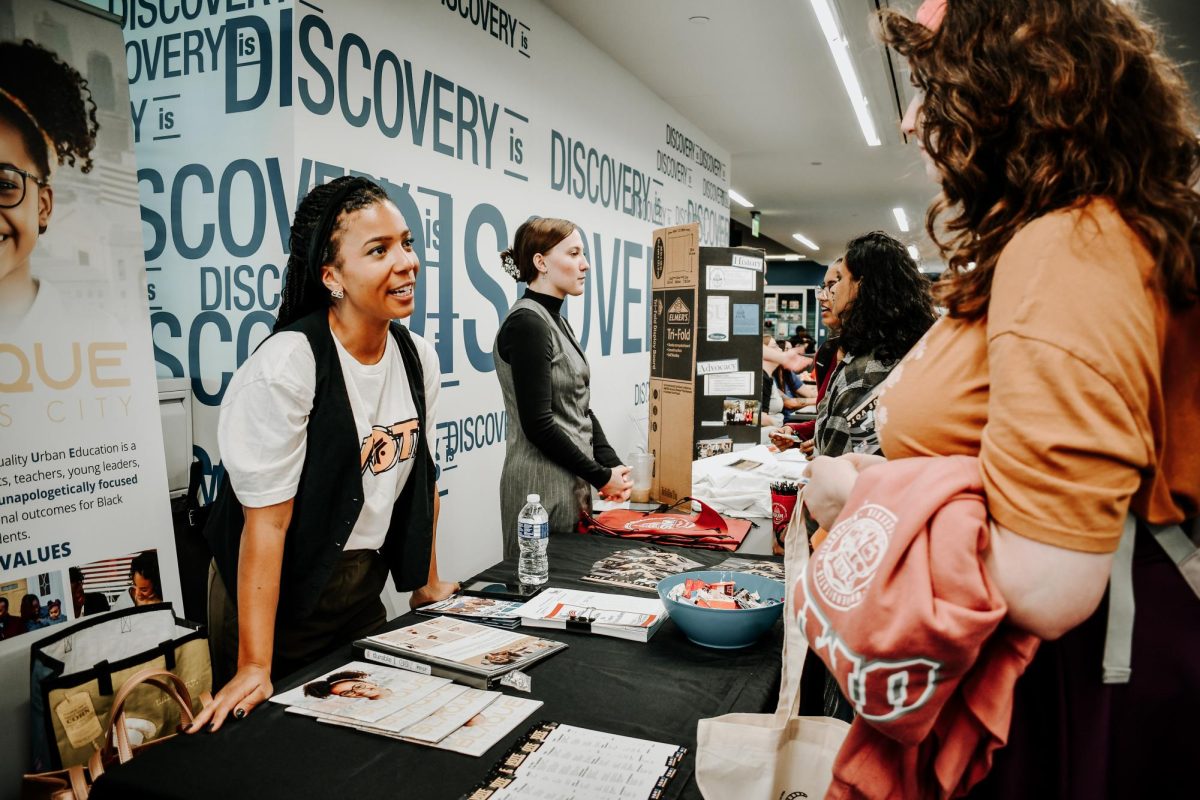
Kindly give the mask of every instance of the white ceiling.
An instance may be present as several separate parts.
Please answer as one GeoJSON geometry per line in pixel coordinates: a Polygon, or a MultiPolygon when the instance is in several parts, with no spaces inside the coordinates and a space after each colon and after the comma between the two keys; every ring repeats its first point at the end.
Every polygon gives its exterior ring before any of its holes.
{"type": "MultiPolygon", "coordinates": [[[[883,145],[868,148],[809,0],[544,0],[545,4],[731,153],[731,186],[762,212],[761,233],[823,263],[838,254],[849,237],[879,228],[918,246],[926,263],[937,270],[940,260],[924,234],[923,215],[936,190],[923,171],[915,145],[905,144],[899,132],[900,104],[894,91],[910,92],[902,62],[896,62],[895,87],[885,51],[877,42],[869,25],[876,0],[834,0],[883,145]],[[902,234],[891,211],[898,205],[906,210],[911,232],[902,234]],[[814,254],[791,237],[799,231],[820,245],[814,254]],[[697,14],[710,18],[706,25],[689,22],[697,14]]],[[[1151,0],[1144,4],[1163,16],[1177,56],[1196,58],[1196,0],[1151,0]]],[[[749,211],[730,201],[733,217],[749,225],[749,211]]],[[[901,0],[890,4],[911,10],[917,2],[901,0]]]]}

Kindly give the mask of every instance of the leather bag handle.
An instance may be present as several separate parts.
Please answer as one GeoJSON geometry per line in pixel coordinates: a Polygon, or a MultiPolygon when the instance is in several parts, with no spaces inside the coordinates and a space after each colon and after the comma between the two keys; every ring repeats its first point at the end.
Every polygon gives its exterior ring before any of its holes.
{"type": "MultiPolygon", "coordinates": [[[[178,676],[168,670],[152,667],[137,672],[126,681],[117,693],[112,706],[109,724],[102,747],[97,753],[102,763],[111,759],[115,733],[117,755],[120,763],[126,763],[132,758],[133,754],[125,721],[125,705],[131,693],[143,684],[151,684],[160,689],[173,699],[180,710],[181,720],[186,724],[192,721],[192,701],[185,682],[178,676]]],[[[93,781],[97,777],[93,772],[93,781]]]]}

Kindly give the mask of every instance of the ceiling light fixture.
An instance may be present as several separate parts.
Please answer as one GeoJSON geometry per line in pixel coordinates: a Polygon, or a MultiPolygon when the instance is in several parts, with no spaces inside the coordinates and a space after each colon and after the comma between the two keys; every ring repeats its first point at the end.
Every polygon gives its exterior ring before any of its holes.
{"type": "Polygon", "coordinates": [[[792,237],[805,246],[814,251],[820,250],[819,249],[818,245],[800,233],[795,233],[792,237]]]}
{"type": "Polygon", "coordinates": [[[915,262],[920,262],[920,254],[918,248],[913,244],[909,244],[906,248],[908,253],[915,262]]]}
{"type": "Polygon", "coordinates": [[[792,262],[801,260],[807,258],[802,254],[788,253],[790,254],[778,255],[769,255],[764,258],[769,261],[781,261],[792,262]]]}
{"type": "Polygon", "coordinates": [[[829,0],[810,0],[830,49],[844,86],[867,144],[871,147],[881,146],[881,142],[868,108],[868,103],[849,53],[849,43],[840,29],[829,0]]]}
{"type": "Polygon", "coordinates": [[[909,225],[905,211],[902,207],[894,207],[893,212],[895,218],[901,232],[909,232],[909,225]]]}
{"type": "Polygon", "coordinates": [[[734,190],[730,189],[728,193],[729,198],[747,208],[752,208],[753,204],[748,200],[734,190]]]}

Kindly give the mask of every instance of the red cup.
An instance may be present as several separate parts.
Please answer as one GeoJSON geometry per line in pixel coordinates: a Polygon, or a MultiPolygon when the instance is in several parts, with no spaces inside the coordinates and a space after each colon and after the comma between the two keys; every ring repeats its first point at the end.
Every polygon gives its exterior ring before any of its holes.
{"type": "Polygon", "coordinates": [[[783,547],[785,534],[794,512],[798,495],[796,488],[781,491],[773,487],[771,493],[773,530],[775,541],[779,548],[783,547]]]}

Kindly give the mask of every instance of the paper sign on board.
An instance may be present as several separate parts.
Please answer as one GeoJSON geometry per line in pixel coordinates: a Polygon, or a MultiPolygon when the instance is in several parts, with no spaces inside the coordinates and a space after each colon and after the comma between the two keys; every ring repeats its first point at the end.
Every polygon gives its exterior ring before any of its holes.
{"type": "Polygon", "coordinates": [[[734,254],[732,257],[732,265],[736,267],[752,269],[758,271],[762,271],[763,267],[763,259],[753,256],[734,254]]]}
{"type": "Polygon", "coordinates": [[[759,306],[755,304],[733,304],[733,335],[759,335],[761,331],[759,323],[759,306]]]}
{"type": "Polygon", "coordinates": [[[708,296],[707,301],[707,341],[729,341],[729,310],[730,304],[728,296],[708,296]]]}
{"type": "Polygon", "coordinates": [[[696,363],[697,374],[702,375],[709,375],[726,373],[738,371],[738,359],[728,359],[698,362],[696,363]]]}
{"type": "Polygon", "coordinates": [[[711,374],[705,375],[705,395],[751,395],[755,393],[754,381],[755,373],[751,372],[736,372],[721,374],[711,374]]]}
{"type": "Polygon", "coordinates": [[[755,291],[757,284],[758,273],[740,267],[708,265],[706,269],[706,288],[710,290],[729,291],[755,291]]]}

